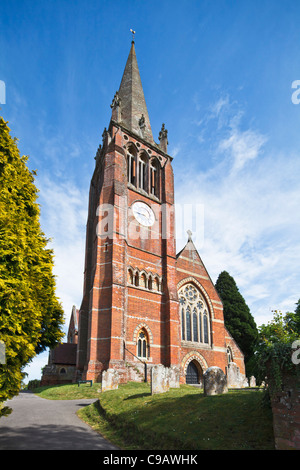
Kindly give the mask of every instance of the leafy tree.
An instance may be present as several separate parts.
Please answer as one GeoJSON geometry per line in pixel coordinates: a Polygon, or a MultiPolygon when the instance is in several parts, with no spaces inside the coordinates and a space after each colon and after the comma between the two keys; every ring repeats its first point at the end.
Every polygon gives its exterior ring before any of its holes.
{"type": "Polygon", "coordinates": [[[53,265],[53,253],[47,246],[48,241],[40,227],[39,220],[40,211],[37,202],[37,189],[34,184],[34,178],[35,172],[30,172],[26,165],[27,157],[20,155],[16,142],[10,135],[10,130],[4,120],[0,116],[0,344],[5,346],[5,359],[0,365],[0,404],[7,399],[11,398],[19,392],[23,375],[22,371],[25,365],[32,360],[34,356],[49,347],[53,346],[62,339],[63,310],[55,294],[55,279],[52,273],[53,265]]]}
{"type": "Polygon", "coordinates": [[[285,318],[286,327],[289,332],[292,333],[294,332],[296,335],[300,336],[300,298],[296,304],[296,308],[294,312],[287,312],[285,318]]]}
{"type": "Polygon", "coordinates": [[[255,355],[256,359],[257,375],[259,381],[263,380],[267,381],[269,391],[271,395],[281,388],[284,372],[288,371],[293,374],[300,374],[299,367],[292,361],[293,346],[300,338],[299,310],[299,300],[295,313],[288,312],[284,315],[279,311],[275,310],[272,321],[259,327],[259,337],[255,355]]]}
{"type": "Polygon", "coordinates": [[[215,285],[217,291],[222,301],[223,305],[224,319],[225,325],[229,332],[237,343],[245,356],[245,363],[250,359],[254,352],[255,345],[258,335],[257,327],[249,308],[239,290],[233,277],[228,274],[228,272],[224,271],[220,273],[215,285]]]}

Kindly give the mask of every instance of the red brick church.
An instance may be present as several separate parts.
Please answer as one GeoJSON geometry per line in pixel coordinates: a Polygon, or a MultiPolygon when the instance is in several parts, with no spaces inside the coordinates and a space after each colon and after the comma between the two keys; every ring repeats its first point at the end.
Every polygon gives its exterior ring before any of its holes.
{"type": "MultiPolygon", "coordinates": [[[[182,383],[201,383],[203,374],[209,366],[219,366],[225,373],[228,362],[235,361],[241,373],[245,373],[243,354],[224,326],[223,309],[221,300],[194,244],[190,233],[185,247],[177,254],[175,243],[174,183],[171,157],[168,153],[167,131],[163,124],[156,143],[153,137],[136,57],[133,40],[119,89],[114,96],[111,106],[112,112],[108,129],[104,129],[102,143],[99,147],[95,159],[95,168],[90,187],[87,227],[83,298],[78,317],[78,327],[72,330],[77,337],[75,342],[69,335],[69,342],[77,343],[76,375],[73,380],[87,379],[100,382],[102,371],[111,368],[117,369],[122,381],[139,380],[143,377],[145,361],[149,372],[152,365],[159,364],[178,367],[182,383]]],[[[70,320],[74,325],[74,314],[70,320]]]]}

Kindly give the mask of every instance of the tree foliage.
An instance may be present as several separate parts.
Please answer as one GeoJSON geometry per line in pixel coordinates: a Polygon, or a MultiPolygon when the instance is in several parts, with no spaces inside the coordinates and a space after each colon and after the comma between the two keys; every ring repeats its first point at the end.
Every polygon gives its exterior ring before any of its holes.
{"type": "Polygon", "coordinates": [[[266,381],[271,395],[281,388],[283,381],[283,375],[286,372],[300,376],[298,353],[293,361],[293,355],[294,351],[293,346],[300,347],[300,299],[295,306],[297,306],[295,312],[288,312],[284,315],[282,312],[275,310],[273,314],[273,318],[269,323],[259,326],[259,337],[255,355],[256,359],[257,375],[259,381],[266,381]]]}
{"type": "Polygon", "coordinates": [[[39,220],[40,212],[37,200],[37,189],[34,183],[34,172],[30,172],[26,164],[27,156],[20,156],[16,141],[10,135],[10,130],[4,120],[0,116],[0,340],[5,346],[5,363],[0,364],[0,403],[18,393],[23,376],[22,369],[37,354],[43,351],[47,347],[52,347],[62,339],[63,310],[55,294],[55,279],[52,273],[53,265],[53,253],[47,246],[48,241],[40,227],[39,220]]]}
{"type": "Polygon", "coordinates": [[[242,351],[245,357],[245,360],[249,360],[253,354],[258,334],[257,326],[244,299],[239,290],[233,277],[228,274],[228,272],[224,271],[220,273],[215,286],[223,304],[224,320],[226,327],[242,351]]]}

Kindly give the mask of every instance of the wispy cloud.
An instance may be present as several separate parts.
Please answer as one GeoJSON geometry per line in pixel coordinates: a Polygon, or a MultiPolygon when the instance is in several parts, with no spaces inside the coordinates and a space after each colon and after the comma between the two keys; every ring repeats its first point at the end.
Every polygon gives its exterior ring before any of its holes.
{"type": "MultiPolygon", "coordinates": [[[[204,205],[204,238],[199,240],[195,233],[195,242],[206,266],[214,281],[222,270],[227,270],[233,275],[258,324],[268,321],[272,317],[271,308],[294,309],[294,304],[300,296],[298,281],[300,272],[300,242],[299,238],[300,222],[299,212],[300,200],[299,186],[297,177],[300,173],[300,160],[299,155],[270,154],[268,147],[268,137],[251,128],[241,128],[241,108],[234,115],[230,100],[226,97],[211,106],[212,113],[206,117],[210,122],[210,131],[214,120],[214,131],[210,139],[215,138],[215,151],[218,155],[218,159],[211,158],[212,165],[207,169],[192,173],[187,171],[177,180],[176,191],[177,204],[195,203],[204,205]]],[[[177,250],[181,248],[183,240],[178,240],[177,250]]]]}
{"type": "Polygon", "coordinates": [[[67,330],[69,317],[73,303],[80,307],[82,294],[85,245],[85,230],[87,217],[88,199],[88,191],[81,190],[74,184],[51,179],[47,177],[37,179],[37,185],[40,191],[39,202],[41,206],[41,222],[42,228],[47,236],[51,238],[51,242],[49,246],[54,249],[55,261],[54,272],[57,277],[57,294],[62,302],[64,308],[66,320],[65,330],[67,330]]]}
{"type": "Polygon", "coordinates": [[[263,145],[267,142],[267,138],[258,132],[251,129],[245,130],[247,131],[242,131],[235,125],[232,129],[228,137],[222,140],[219,144],[219,148],[218,148],[220,152],[226,152],[229,156],[233,158],[233,162],[232,171],[236,172],[242,169],[246,163],[250,160],[256,159],[262,150],[263,145]]]}

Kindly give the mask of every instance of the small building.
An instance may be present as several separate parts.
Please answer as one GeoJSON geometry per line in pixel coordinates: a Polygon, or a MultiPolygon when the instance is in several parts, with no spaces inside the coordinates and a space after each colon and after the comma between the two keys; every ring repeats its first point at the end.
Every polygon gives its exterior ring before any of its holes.
{"type": "Polygon", "coordinates": [[[76,366],[76,361],[77,343],[63,343],[58,345],[53,349],[49,350],[49,357],[48,364],[44,367],[41,381],[41,385],[48,385],[65,384],[72,383],[74,377],[76,366]]]}

